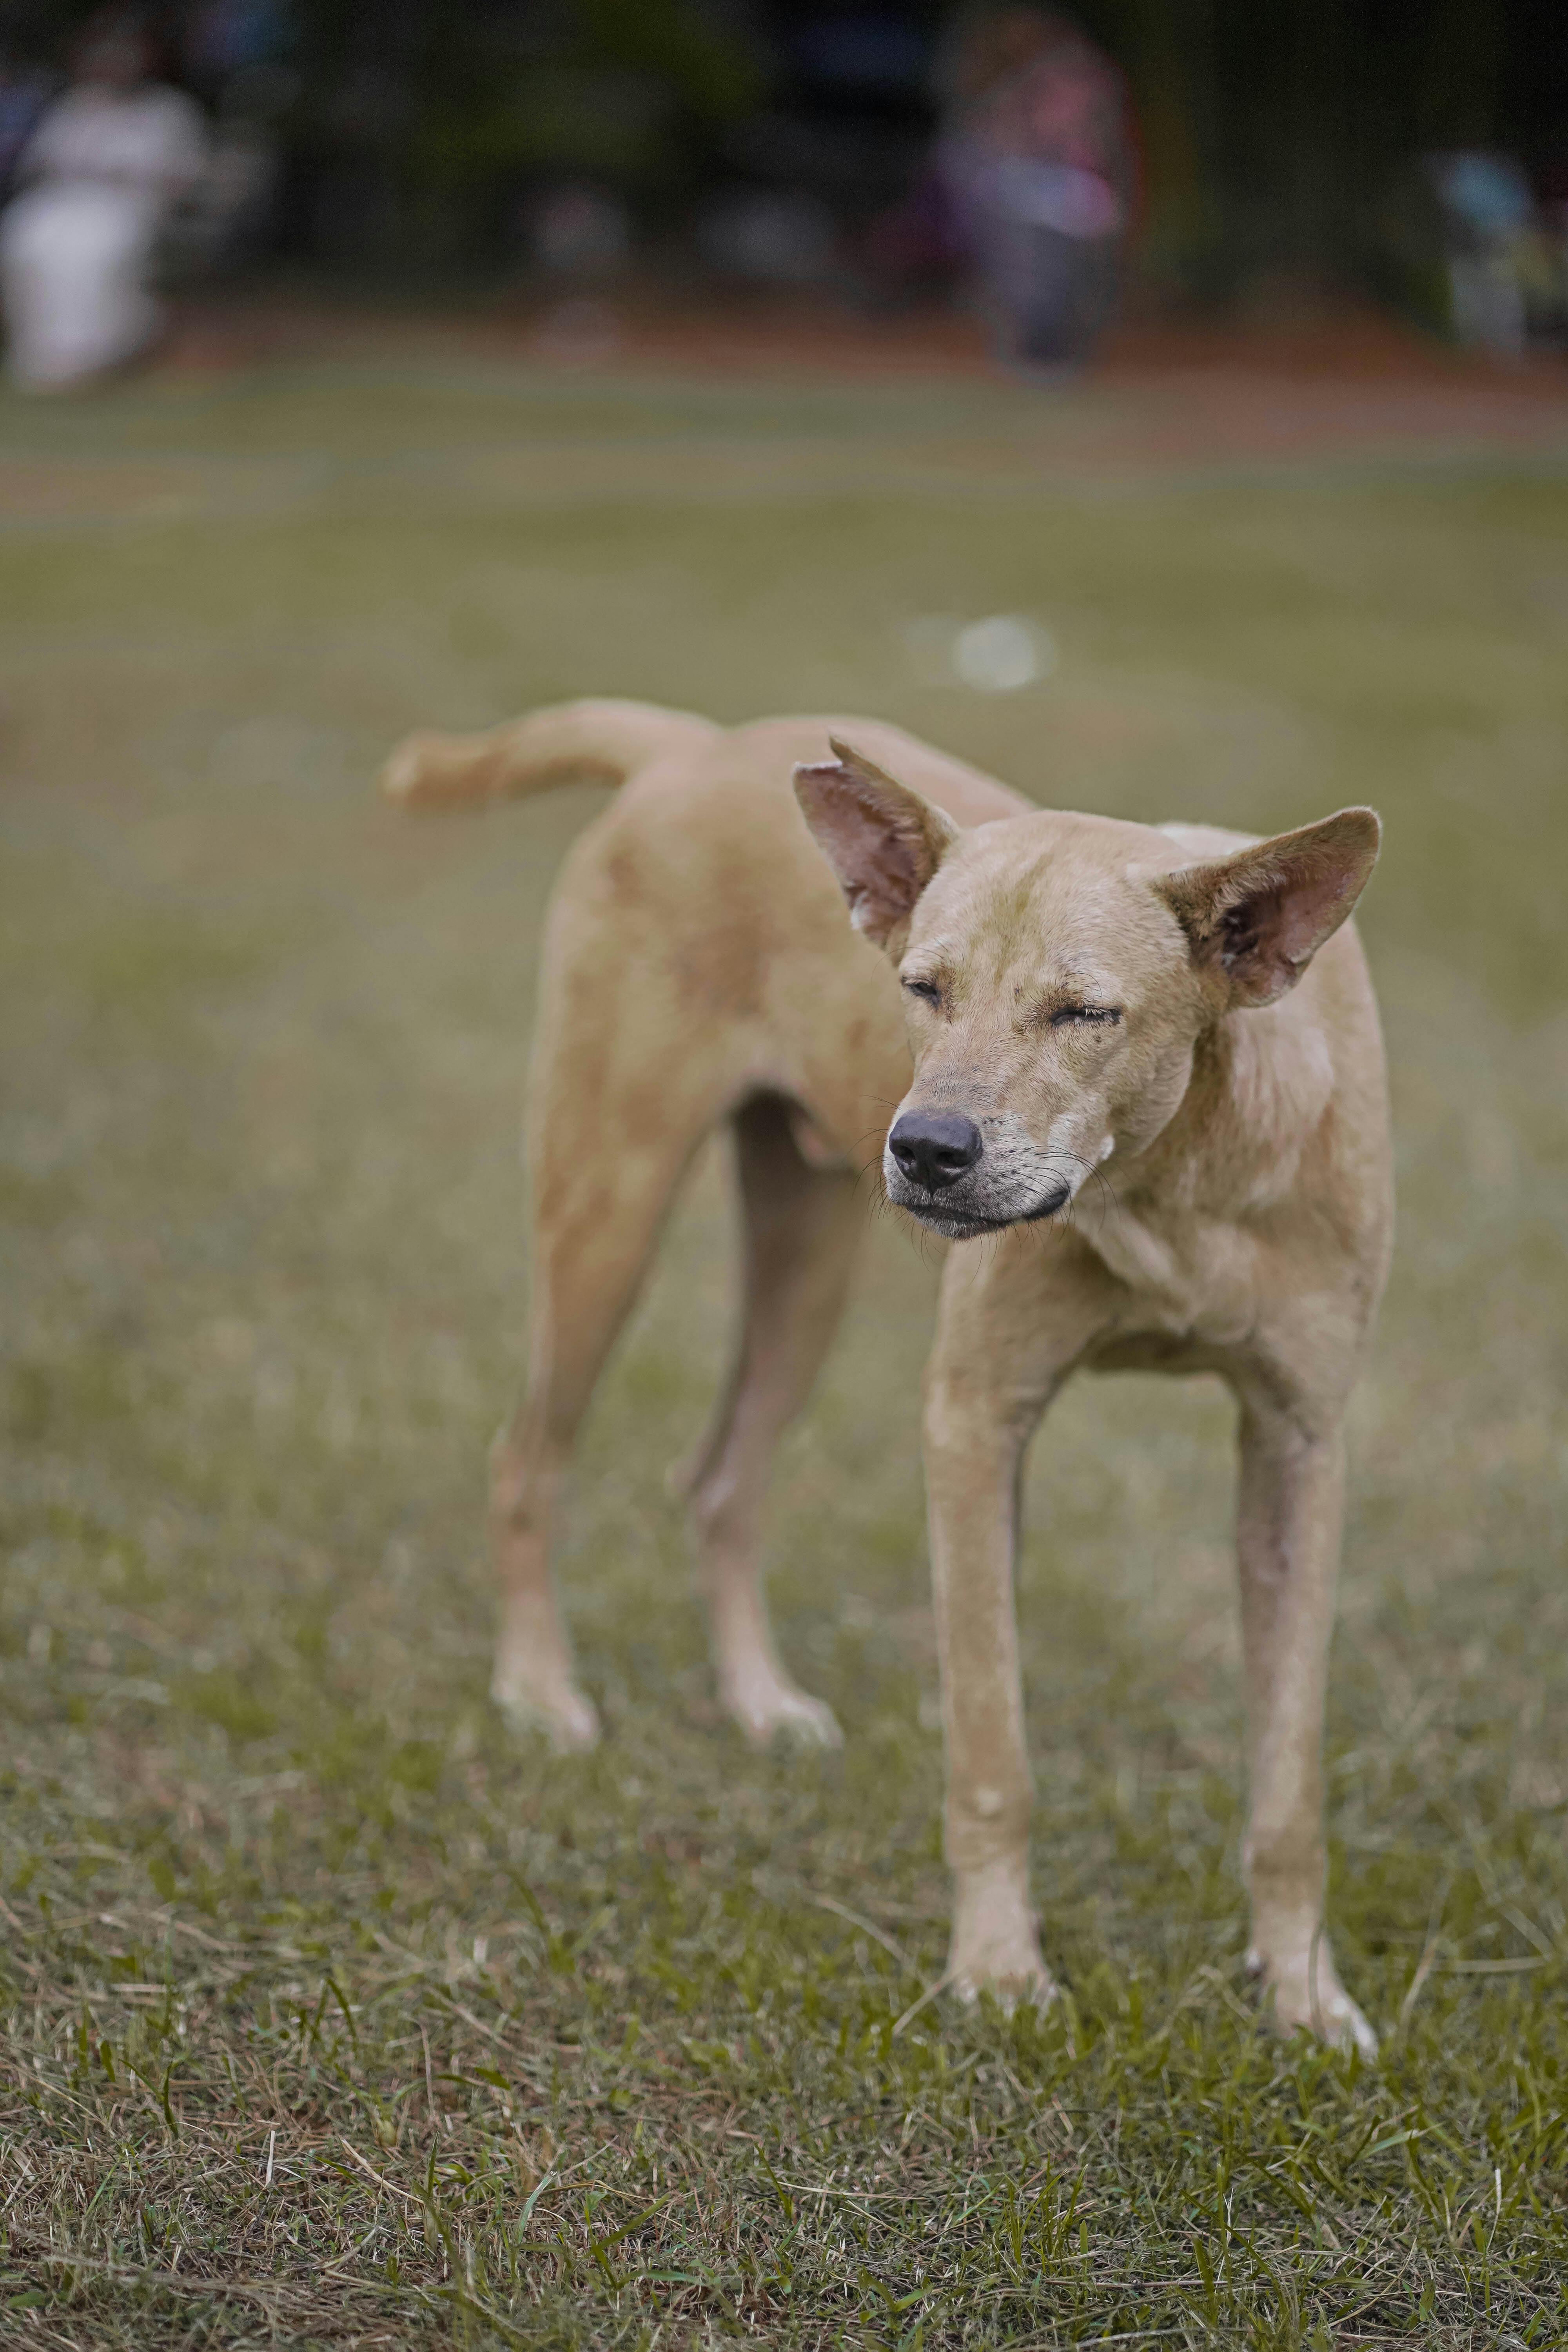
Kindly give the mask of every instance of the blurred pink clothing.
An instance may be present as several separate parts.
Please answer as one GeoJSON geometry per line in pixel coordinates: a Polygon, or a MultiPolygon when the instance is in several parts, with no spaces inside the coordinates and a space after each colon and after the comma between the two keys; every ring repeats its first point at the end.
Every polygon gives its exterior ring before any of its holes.
{"type": "Polygon", "coordinates": [[[83,380],[133,356],[153,336],[162,314],[147,286],[155,240],[168,208],[200,174],[207,149],[200,107],[181,91],[152,83],[124,92],[89,82],[70,90],[47,110],[19,160],[19,175],[26,184],[0,219],[0,280],[11,373],[22,384],[42,390],[83,380]]]}

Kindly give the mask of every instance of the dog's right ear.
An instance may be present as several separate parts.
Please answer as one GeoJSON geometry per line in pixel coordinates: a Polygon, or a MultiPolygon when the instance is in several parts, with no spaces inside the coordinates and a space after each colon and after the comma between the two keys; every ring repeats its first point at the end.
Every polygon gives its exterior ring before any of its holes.
{"type": "Polygon", "coordinates": [[[855,928],[879,946],[890,950],[959,831],[944,813],[900,783],[837,739],[829,739],[835,757],[831,762],[796,767],[794,778],[795,794],[810,831],[837,876],[855,928]]]}

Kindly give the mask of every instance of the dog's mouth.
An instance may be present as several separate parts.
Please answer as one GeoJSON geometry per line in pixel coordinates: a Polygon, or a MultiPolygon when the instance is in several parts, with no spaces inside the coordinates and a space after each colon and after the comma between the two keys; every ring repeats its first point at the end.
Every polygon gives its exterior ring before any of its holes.
{"type": "Polygon", "coordinates": [[[1058,1215],[1070,1201],[1072,1187],[1061,1180],[1033,1203],[1000,1215],[958,1202],[941,1191],[927,1191],[906,1182],[894,1191],[889,1187],[889,1196],[895,1205],[907,1211],[929,1229],[948,1239],[963,1240],[1003,1232],[1013,1227],[1048,1221],[1058,1215]]]}

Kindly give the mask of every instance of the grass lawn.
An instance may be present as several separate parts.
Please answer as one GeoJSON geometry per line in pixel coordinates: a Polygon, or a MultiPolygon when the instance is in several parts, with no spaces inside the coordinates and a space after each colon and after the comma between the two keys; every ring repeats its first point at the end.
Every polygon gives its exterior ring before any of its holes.
{"type": "Polygon", "coordinates": [[[1568,2341],[1568,1586],[1564,1567],[1568,470],[1550,455],[1084,473],[1052,452],[1097,397],[969,388],[655,385],[343,364],[46,409],[7,404],[0,558],[3,1731],[0,2342],[94,2352],[210,2345],[561,2347],[1557,2346],[1568,2341]],[[785,708],[866,709],[905,722],[1054,803],[1274,829],[1370,798],[1390,828],[1363,923],[1387,1013],[1400,1144],[1402,1239],[1378,1347],[1353,1413],[1354,1486],[1331,1710],[1332,1915],[1345,1979],[1385,2038],[1373,2067],[1260,2031],[1242,1971],[1237,1642],[1228,1559],[1231,1410],[1218,1387],[1127,1379],[1074,1387],[1035,1449],[1021,1597],[1047,1953],[1070,1990],[1049,2015],[908,2011],[942,1969],[947,1923],[915,1407],[934,1275],[909,1237],[879,1223],[847,1333],[777,1478],[772,1580],[785,1651],[847,1727],[842,1756],[752,1755],[716,1714],[682,1537],[662,1473],[699,1429],[728,1332],[731,1235],[721,1166],[700,1170],[587,1432],[561,1576],[606,1742],[584,1760],[509,1741],[485,1702],[491,1605],[479,1538],[484,1451],[517,1374],[523,1300],[515,1142],[541,907],[591,793],[445,825],[402,822],[369,795],[375,762],[407,726],[477,724],[576,691],[641,694],[734,718],[785,708]],[[924,617],[1032,614],[1060,656],[1037,687],[987,697],[934,673],[924,617]]]}

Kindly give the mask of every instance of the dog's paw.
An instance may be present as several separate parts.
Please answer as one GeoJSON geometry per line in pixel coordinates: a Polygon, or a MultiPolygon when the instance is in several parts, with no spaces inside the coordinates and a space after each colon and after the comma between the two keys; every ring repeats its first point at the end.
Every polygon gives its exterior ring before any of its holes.
{"type": "Polygon", "coordinates": [[[600,1720],[591,1699],[571,1684],[545,1693],[503,1685],[499,1676],[490,1695],[510,1731],[517,1735],[542,1734],[558,1754],[587,1752],[597,1744],[600,1735],[600,1720]]]}
{"type": "Polygon", "coordinates": [[[1055,1998],[1058,1990],[1041,1953],[1035,1918],[1027,1900],[1026,1870],[1011,1863],[997,1863],[959,1876],[955,1888],[954,1923],[946,1979],[950,1990],[961,2000],[973,2004],[983,1993],[994,1997],[1007,2012],[1030,2002],[1043,2011],[1055,1998]]]}
{"type": "Polygon", "coordinates": [[[1247,1953],[1247,1968],[1260,1981],[1265,2013],[1283,2035],[1304,2031],[1332,2047],[1356,2050],[1368,2061],[1377,2056],[1378,2038],[1358,2005],[1343,1989],[1327,1946],[1320,1940],[1315,1952],[1270,1964],[1257,1949],[1247,1953]]]}
{"type": "Polygon", "coordinates": [[[1032,2006],[1043,2012],[1057,1998],[1058,1988],[1037,1952],[1031,1965],[1026,1965],[1020,1959],[1010,1966],[961,1969],[948,1979],[948,1990],[965,2006],[974,2006],[984,1994],[994,2000],[1007,2016],[1023,2007],[1032,2006]]]}
{"type": "Polygon", "coordinates": [[[843,1746],[843,1733],[830,1706],[793,1685],[780,1683],[763,1690],[754,1689],[728,1697],[730,1711],[749,1742],[756,1748],[767,1748],[777,1738],[804,1747],[834,1749],[843,1746]]]}

